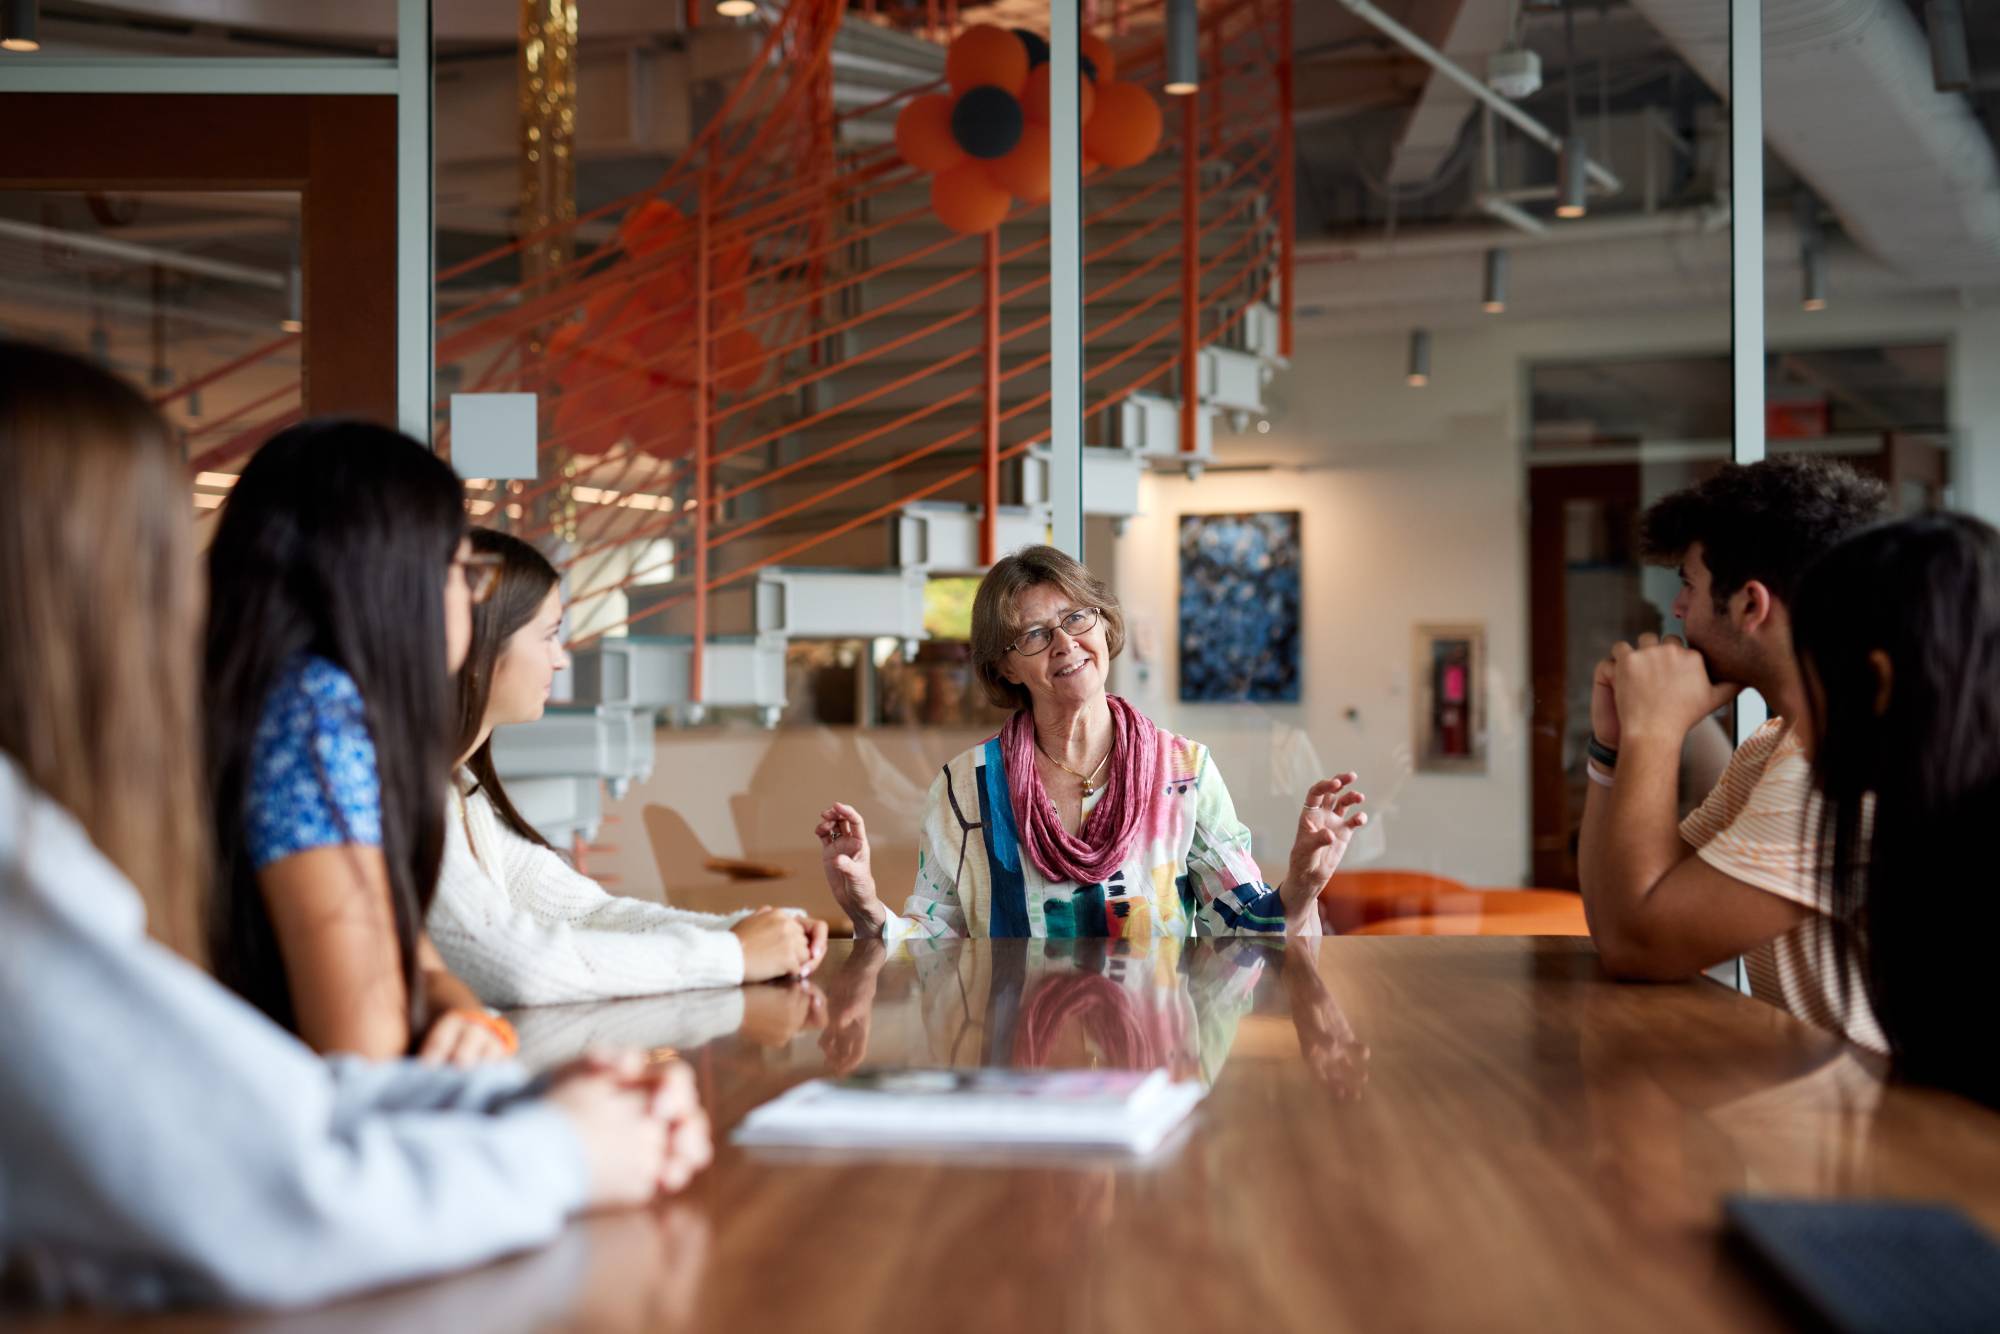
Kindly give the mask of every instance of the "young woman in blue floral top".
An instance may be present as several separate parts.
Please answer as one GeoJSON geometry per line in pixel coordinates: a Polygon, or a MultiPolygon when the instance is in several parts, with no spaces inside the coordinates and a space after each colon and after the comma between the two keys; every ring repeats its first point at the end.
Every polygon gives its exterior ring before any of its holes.
{"type": "Polygon", "coordinates": [[[421,931],[442,858],[451,676],[466,657],[475,587],[491,577],[466,544],[460,482],[449,467],[415,442],[383,427],[337,421],[307,424],[281,433],[258,452],[231,492],[209,554],[206,721],[220,893],[213,935],[213,960],[222,979],[319,1050],[472,1062],[508,1055],[511,1035],[443,965],[421,931]]]}

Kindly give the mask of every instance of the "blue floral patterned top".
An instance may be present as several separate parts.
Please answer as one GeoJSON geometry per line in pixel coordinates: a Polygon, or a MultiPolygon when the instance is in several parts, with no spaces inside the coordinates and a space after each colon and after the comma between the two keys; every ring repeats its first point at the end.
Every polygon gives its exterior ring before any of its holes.
{"type": "Polygon", "coordinates": [[[246,843],[254,867],[259,870],[285,857],[314,848],[347,844],[381,846],[381,792],[375,748],[367,727],[362,697],[355,682],[343,669],[322,657],[302,655],[286,668],[266,698],[253,743],[251,768],[245,801],[246,843]]]}

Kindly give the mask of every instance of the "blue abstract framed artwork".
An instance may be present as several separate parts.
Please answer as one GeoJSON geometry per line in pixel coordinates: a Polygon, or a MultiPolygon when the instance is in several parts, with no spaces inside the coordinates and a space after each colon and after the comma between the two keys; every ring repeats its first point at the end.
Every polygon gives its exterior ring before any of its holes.
{"type": "Polygon", "coordinates": [[[1179,671],[1182,702],[1250,701],[1295,702],[1300,699],[1301,585],[1301,515],[1295,512],[1182,515],[1180,520],[1179,671]]]}

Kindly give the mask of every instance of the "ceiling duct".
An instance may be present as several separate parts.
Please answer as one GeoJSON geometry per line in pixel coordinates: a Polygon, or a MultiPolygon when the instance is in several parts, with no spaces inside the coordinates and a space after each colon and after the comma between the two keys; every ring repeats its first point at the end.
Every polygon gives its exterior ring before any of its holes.
{"type": "MultiPolygon", "coordinates": [[[[2000,167],[1993,144],[1962,96],[1935,92],[1927,40],[1904,0],[1763,0],[1766,143],[1835,212],[1847,233],[1865,249],[1918,284],[1940,288],[2000,286],[2000,167]]],[[[1633,0],[1633,4],[1716,92],[1727,99],[1728,6],[1713,0],[1633,0]]]]}

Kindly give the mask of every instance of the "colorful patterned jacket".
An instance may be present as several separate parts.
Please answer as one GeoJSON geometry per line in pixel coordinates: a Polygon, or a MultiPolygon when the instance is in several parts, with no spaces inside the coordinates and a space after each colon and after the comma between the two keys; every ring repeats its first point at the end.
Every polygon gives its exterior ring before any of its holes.
{"type": "MultiPolygon", "coordinates": [[[[930,788],[914,889],[900,915],[892,913],[883,933],[887,940],[950,936],[1062,938],[1212,935],[1285,931],[1284,909],[1277,890],[1264,884],[1251,851],[1251,832],[1237,819],[1227,788],[1206,747],[1161,730],[1158,770],[1140,837],[1122,866],[1100,885],[1048,881],[1022,854],[1001,746],[996,736],[952,759],[930,788]]],[[[1306,913],[1305,934],[1319,933],[1317,913],[1306,913]]],[[[1104,797],[1102,788],[1084,801],[1085,815],[1104,797]]]]}

